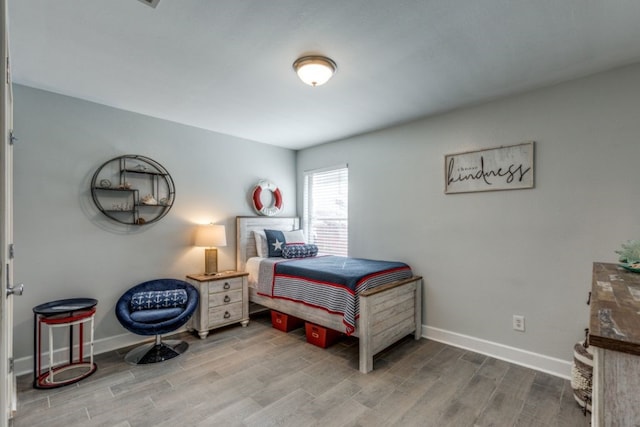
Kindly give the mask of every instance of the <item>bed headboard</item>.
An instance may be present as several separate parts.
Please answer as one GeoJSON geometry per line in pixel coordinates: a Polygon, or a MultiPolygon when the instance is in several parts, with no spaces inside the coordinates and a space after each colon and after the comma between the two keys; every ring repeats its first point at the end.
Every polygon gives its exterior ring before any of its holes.
{"type": "Polygon", "coordinates": [[[299,228],[299,218],[295,217],[239,217],[236,217],[236,246],[237,250],[236,261],[236,269],[239,271],[245,271],[245,266],[247,259],[257,256],[256,246],[253,231],[256,230],[272,229],[286,231],[294,230],[299,228]]]}

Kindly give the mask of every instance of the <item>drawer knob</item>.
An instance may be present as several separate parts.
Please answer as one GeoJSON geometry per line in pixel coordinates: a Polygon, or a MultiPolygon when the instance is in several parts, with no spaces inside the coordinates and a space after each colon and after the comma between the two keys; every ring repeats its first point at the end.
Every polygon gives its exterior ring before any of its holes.
{"type": "Polygon", "coordinates": [[[231,301],[231,297],[230,299],[229,295],[226,295],[224,298],[224,302],[227,303],[229,303],[231,301]]]}
{"type": "Polygon", "coordinates": [[[224,289],[230,289],[230,284],[227,282],[225,282],[223,286],[224,289]]]}
{"type": "Polygon", "coordinates": [[[227,311],[225,311],[225,313],[223,317],[226,319],[230,318],[231,316],[231,314],[227,311]]]}

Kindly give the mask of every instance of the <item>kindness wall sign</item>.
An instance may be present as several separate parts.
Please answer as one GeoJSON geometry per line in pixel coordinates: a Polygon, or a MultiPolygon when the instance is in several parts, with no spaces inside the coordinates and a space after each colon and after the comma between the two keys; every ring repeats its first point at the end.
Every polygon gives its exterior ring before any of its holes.
{"type": "Polygon", "coordinates": [[[519,144],[453,154],[445,155],[445,194],[486,191],[534,188],[534,141],[519,144]]]}

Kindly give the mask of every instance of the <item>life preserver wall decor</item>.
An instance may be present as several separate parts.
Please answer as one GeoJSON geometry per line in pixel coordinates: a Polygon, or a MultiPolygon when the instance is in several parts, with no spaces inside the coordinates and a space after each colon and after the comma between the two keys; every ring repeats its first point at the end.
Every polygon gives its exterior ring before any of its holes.
{"type": "Polygon", "coordinates": [[[257,213],[267,216],[273,216],[278,214],[281,210],[283,206],[282,196],[278,187],[272,182],[268,180],[260,180],[254,189],[251,196],[253,206],[257,213]],[[271,206],[266,206],[262,203],[261,196],[263,190],[267,190],[271,192],[273,197],[273,202],[271,206]]]}

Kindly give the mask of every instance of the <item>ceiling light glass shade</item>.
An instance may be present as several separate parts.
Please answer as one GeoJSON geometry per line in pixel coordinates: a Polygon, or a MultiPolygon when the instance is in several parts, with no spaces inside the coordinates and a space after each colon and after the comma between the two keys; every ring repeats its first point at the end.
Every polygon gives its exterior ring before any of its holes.
{"type": "Polygon", "coordinates": [[[327,82],[332,77],[335,72],[337,67],[335,62],[327,57],[319,56],[306,56],[298,59],[293,63],[293,67],[301,80],[305,83],[312,86],[319,86],[327,82]]]}

